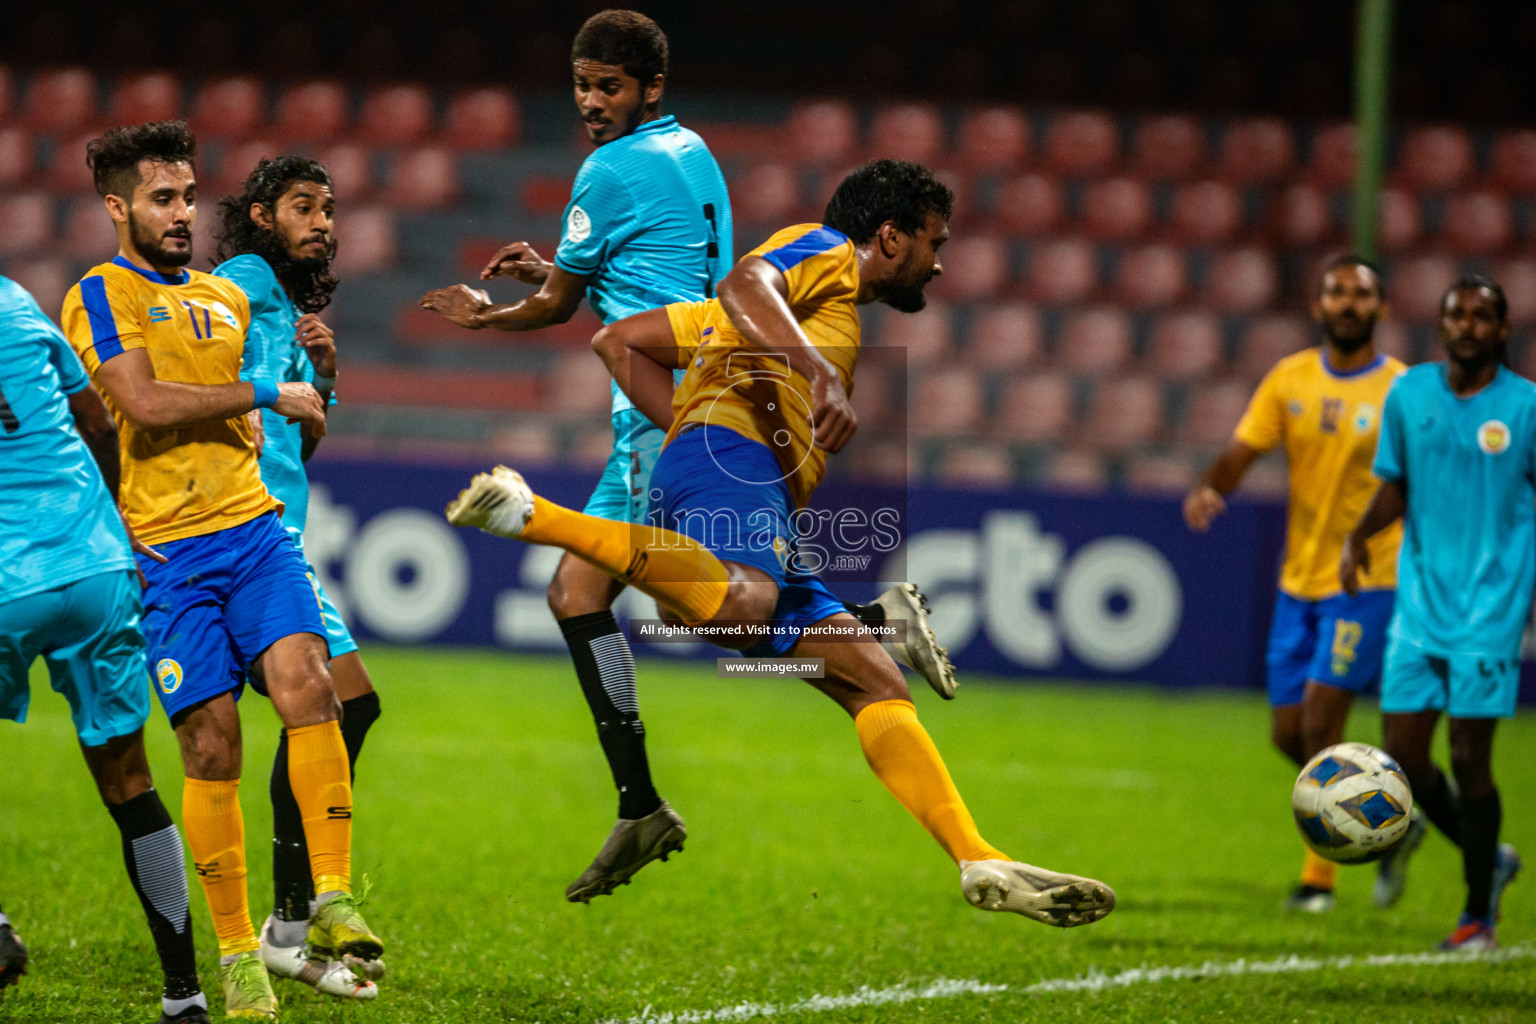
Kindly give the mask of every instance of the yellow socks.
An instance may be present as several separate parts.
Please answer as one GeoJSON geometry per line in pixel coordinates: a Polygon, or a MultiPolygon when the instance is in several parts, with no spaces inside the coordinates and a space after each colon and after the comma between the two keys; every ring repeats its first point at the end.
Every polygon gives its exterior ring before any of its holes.
{"type": "Polygon", "coordinates": [[[182,813],[185,834],[209,907],[222,956],[258,950],[259,942],[249,914],[242,814],[238,796],[239,781],[211,781],[185,778],[182,813]]]}
{"type": "Polygon", "coordinates": [[[1334,890],[1338,865],[1334,862],[1320,856],[1308,848],[1305,852],[1305,858],[1301,876],[1301,884],[1320,889],[1334,890]]]}
{"type": "Polygon", "coordinates": [[[855,725],[866,759],[882,783],[956,862],[1011,858],[983,840],[931,739],[917,719],[913,703],[902,700],[889,700],[868,705],[856,716],[855,725]]]}
{"type": "Polygon", "coordinates": [[[703,546],[684,535],[654,527],[604,519],[576,512],[535,496],[532,515],[519,536],[525,541],[561,547],[678,612],[688,624],[706,622],[717,613],[725,600],[728,575],[725,565],[703,546]]]}
{"type": "Polygon", "coordinates": [[[309,726],[287,729],[289,774],[291,788],[300,811],[316,894],[337,891],[350,893],[350,858],[352,799],[349,761],[338,722],[332,721],[309,726]]]}

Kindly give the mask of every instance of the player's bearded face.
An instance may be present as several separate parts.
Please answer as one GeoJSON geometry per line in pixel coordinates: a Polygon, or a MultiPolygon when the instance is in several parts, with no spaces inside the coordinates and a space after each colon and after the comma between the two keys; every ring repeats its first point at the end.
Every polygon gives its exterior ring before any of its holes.
{"type": "Polygon", "coordinates": [[[936,250],[948,239],[948,228],[943,218],[929,213],[926,225],[911,237],[910,247],[888,285],[887,290],[881,301],[900,312],[918,312],[926,307],[925,288],[932,279],[943,272],[936,250]]]}
{"type": "Polygon", "coordinates": [[[1493,295],[1486,288],[1464,287],[1453,290],[1445,297],[1438,326],[1448,354],[1453,361],[1470,366],[1485,364],[1501,356],[1508,337],[1508,324],[1498,311],[1493,295]]]}
{"type": "Polygon", "coordinates": [[[648,86],[643,86],[639,80],[625,73],[623,67],[582,59],[573,63],[573,79],[575,99],[590,141],[599,146],[626,135],[642,122],[648,103],[659,101],[661,85],[660,77],[648,86]]]}
{"type": "Polygon", "coordinates": [[[1371,269],[1358,265],[1344,265],[1331,270],[1325,275],[1321,294],[1316,305],[1316,314],[1332,346],[1344,352],[1354,352],[1371,341],[1375,325],[1384,311],[1378,283],[1371,269]]]}
{"type": "Polygon", "coordinates": [[[302,181],[291,185],[278,200],[275,206],[272,228],[286,248],[288,256],[295,266],[311,273],[324,270],[335,255],[336,245],[334,234],[334,208],[331,189],[321,183],[302,181]]]}
{"type": "Polygon", "coordinates": [[[169,268],[182,267],[191,261],[193,253],[192,231],[196,214],[196,185],[189,164],[151,164],[146,161],[141,164],[143,179],[127,209],[127,221],[130,242],[135,251],[152,266],[169,268]]]}

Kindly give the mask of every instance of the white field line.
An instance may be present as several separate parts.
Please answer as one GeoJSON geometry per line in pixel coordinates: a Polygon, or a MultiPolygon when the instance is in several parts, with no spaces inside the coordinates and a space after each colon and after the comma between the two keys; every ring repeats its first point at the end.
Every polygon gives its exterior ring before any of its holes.
{"type": "Polygon", "coordinates": [[[1185,966],[1135,967],[1112,973],[1094,971],[1072,978],[1050,979],[1020,987],[969,980],[941,979],[924,985],[908,984],[879,989],[863,986],[849,994],[834,996],[816,995],[792,1003],[744,1003],[707,1010],[657,1011],[648,1006],[637,1017],[605,1019],[598,1024],[705,1024],[867,1007],[871,1006],[1016,991],[1025,995],[1066,992],[1095,992],[1169,981],[1314,972],[1362,967],[1431,966],[1505,962],[1536,957],[1536,946],[1520,945],[1487,952],[1435,952],[1318,958],[1293,955],[1264,961],[1237,960],[1185,966]]]}

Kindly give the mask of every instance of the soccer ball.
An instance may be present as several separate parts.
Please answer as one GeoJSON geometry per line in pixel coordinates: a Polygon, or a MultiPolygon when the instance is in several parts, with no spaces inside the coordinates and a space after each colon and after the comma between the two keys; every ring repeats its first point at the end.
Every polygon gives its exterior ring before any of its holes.
{"type": "Polygon", "coordinates": [[[1320,856],[1337,862],[1356,863],[1374,860],[1389,851],[1407,831],[1413,800],[1411,788],[1399,765],[1386,753],[1365,743],[1347,742],[1324,749],[1303,768],[1292,791],[1293,814],[1307,844],[1320,856]]]}

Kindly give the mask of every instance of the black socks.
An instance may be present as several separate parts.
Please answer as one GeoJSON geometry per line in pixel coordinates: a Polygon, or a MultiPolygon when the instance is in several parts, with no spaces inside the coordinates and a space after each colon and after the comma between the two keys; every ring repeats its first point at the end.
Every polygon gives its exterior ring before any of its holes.
{"type": "Polygon", "coordinates": [[[1461,803],[1461,845],[1465,880],[1468,890],[1464,911],[1467,917],[1486,921],[1491,917],[1490,899],[1502,816],[1500,795],[1496,788],[1475,798],[1464,798],[1461,803]]]}
{"type": "Polygon", "coordinates": [[[169,999],[184,999],[197,995],[201,989],[196,969],[182,838],[155,789],[151,789],[119,805],[108,805],[108,810],[121,833],[127,874],[143,906],[165,977],[164,996],[169,999]]]}
{"type": "Polygon", "coordinates": [[[639,714],[633,658],[626,638],[609,610],[560,619],[559,625],[569,648],[581,687],[588,703],[620,797],[618,816],[623,819],[638,819],[656,811],[662,802],[652,783],[644,742],[645,730],[639,714]]]}

